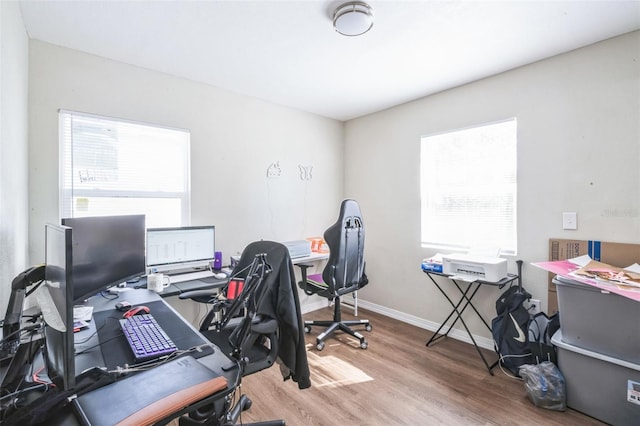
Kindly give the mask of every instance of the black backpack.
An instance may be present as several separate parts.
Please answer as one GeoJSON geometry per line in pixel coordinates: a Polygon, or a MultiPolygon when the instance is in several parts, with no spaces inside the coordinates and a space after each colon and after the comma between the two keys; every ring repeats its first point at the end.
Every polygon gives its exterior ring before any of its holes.
{"type": "Polygon", "coordinates": [[[531,359],[529,363],[536,364],[547,361],[557,364],[557,356],[555,348],[551,341],[553,334],[560,328],[559,315],[557,312],[550,317],[543,312],[539,312],[530,319],[528,330],[529,347],[531,354],[531,359]]]}
{"type": "Polygon", "coordinates": [[[531,298],[531,295],[519,286],[512,286],[501,295],[496,302],[497,317],[492,320],[492,333],[494,341],[495,349],[500,356],[501,364],[517,377],[519,375],[518,370],[521,365],[531,363],[531,352],[529,346],[528,334],[530,317],[528,311],[523,305],[524,301],[531,298]]]}

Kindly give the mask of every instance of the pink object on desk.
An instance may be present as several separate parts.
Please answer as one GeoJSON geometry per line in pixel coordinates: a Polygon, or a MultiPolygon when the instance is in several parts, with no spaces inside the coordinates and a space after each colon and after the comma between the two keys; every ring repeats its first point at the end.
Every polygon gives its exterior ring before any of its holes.
{"type": "Polygon", "coordinates": [[[631,299],[640,302],[640,289],[636,290],[628,290],[620,288],[618,285],[612,284],[605,284],[594,279],[583,276],[573,274],[571,273],[577,270],[581,267],[567,260],[561,260],[559,261],[548,261],[531,263],[532,265],[566,278],[585,284],[593,286],[605,291],[617,294],[631,299]]]}

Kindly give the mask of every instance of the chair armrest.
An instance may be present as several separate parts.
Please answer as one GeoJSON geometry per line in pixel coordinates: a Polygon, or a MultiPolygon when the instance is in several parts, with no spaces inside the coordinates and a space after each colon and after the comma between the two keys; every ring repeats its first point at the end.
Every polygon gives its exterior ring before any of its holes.
{"type": "Polygon", "coordinates": [[[252,332],[253,332],[265,335],[274,333],[278,327],[278,322],[274,319],[268,319],[264,320],[259,316],[253,319],[251,324],[251,328],[252,332]]]}
{"type": "Polygon", "coordinates": [[[337,295],[340,296],[357,291],[360,287],[358,284],[356,284],[348,287],[344,287],[337,290],[337,295]]]}
{"type": "Polygon", "coordinates": [[[202,303],[208,303],[208,304],[212,303],[216,300],[218,293],[216,290],[193,290],[195,291],[190,291],[179,294],[179,299],[191,299],[197,302],[202,303]]]}
{"type": "Polygon", "coordinates": [[[296,264],[296,266],[300,267],[302,275],[303,280],[305,280],[307,276],[308,272],[307,272],[309,268],[313,267],[315,265],[312,263],[298,263],[300,264],[296,264]]]}
{"type": "Polygon", "coordinates": [[[355,283],[347,287],[344,287],[340,289],[338,289],[337,293],[340,297],[341,296],[348,293],[354,292],[360,289],[369,283],[367,275],[363,272],[362,277],[358,283],[355,283]]]}
{"type": "Polygon", "coordinates": [[[298,263],[300,264],[296,264],[296,266],[300,267],[301,271],[302,278],[299,284],[299,287],[303,289],[303,291],[308,295],[312,295],[316,293],[312,291],[311,291],[307,283],[308,271],[309,268],[315,266],[311,263],[298,263]]]}

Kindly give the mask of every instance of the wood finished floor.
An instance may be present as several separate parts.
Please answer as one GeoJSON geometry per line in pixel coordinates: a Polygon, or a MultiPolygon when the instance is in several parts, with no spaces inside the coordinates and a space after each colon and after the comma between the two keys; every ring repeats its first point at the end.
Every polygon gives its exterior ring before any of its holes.
{"type": "MultiPolygon", "coordinates": [[[[552,425],[603,425],[599,421],[572,410],[557,412],[535,407],[528,399],[522,382],[507,377],[497,368],[493,377],[489,374],[474,348],[470,344],[447,338],[428,348],[424,346],[432,332],[377,314],[361,310],[359,317],[371,319],[373,331],[365,334],[369,344],[368,350],[360,349],[356,340],[341,333],[329,339],[323,351],[315,350],[315,339],[321,328],[313,329],[306,339],[313,387],[301,391],[292,381],[283,382],[277,366],[243,378],[242,390],[254,401],[251,409],[242,414],[242,422],[276,419],[284,419],[289,426],[306,425],[552,425]]],[[[331,310],[325,309],[305,315],[305,319],[325,319],[331,317],[331,310]]],[[[496,359],[495,352],[485,350],[485,355],[490,362],[496,359]]],[[[344,318],[352,317],[345,312],[344,318]]]]}

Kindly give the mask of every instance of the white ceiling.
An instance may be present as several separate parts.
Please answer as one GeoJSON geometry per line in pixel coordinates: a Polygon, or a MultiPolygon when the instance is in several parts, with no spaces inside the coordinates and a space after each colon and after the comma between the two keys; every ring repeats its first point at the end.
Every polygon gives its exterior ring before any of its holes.
{"type": "Polygon", "coordinates": [[[209,1],[103,1],[20,0],[25,27],[32,38],[201,82],[265,100],[339,120],[347,120],[451,88],[640,28],[640,1],[413,1],[369,0],[375,14],[375,23],[370,33],[357,37],[345,37],[333,31],[331,19],[334,8],[347,1],[311,0],[209,1]]]}

